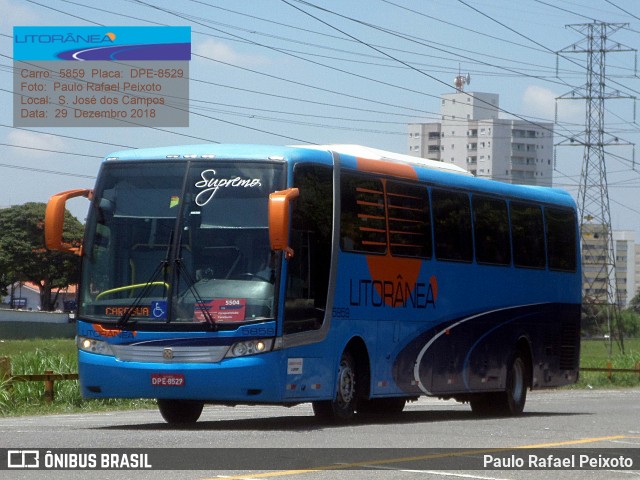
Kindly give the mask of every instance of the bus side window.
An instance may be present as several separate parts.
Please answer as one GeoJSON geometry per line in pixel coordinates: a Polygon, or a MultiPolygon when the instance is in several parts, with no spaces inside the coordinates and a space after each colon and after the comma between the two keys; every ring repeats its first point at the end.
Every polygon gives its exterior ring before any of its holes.
{"type": "Polygon", "coordinates": [[[511,228],[512,234],[514,264],[519,267],[545,269],[546,264],[546,259],[544,233],[544,228],[541,208],[536,205],[531,205],[513,202],[510,207],[511,228]]]}
{"type": "Polygon", "coordinates": [[[471,222],[471,212],[468,193],[454,192],[432,189],[432,204],[436,258],[439,260],[469,262],[473,261],[473,252],[471,222]]]}
{"type": "Polygon", "coordinates": [[[288,263],[284,321],[284,334],[318,329],[321,327],[325,314],[329,282],[331,259],[333,217],[333,177],[331,168],[317,165],[300,164],[294,168],[294,186],[300,189],[300,196],[292,205],[290,245],[295,253],[288,263]]]}
{"type": "Polygon", "coordinates": [[[386,197],[388,217],[390,251],[393,256],[401,256],[427,259],[431,257],[432,251],[430,212],[428,192],[424,186],[398,182],[386,181],[386,197]]]}
{"type": "Polygon", "coordinates": [[[343,174],[341,181],[341,247],[343,251],[373,254],[385,254],[387,250],[387,224],[385,214],[385,198],[383,185],[380,180],[352,174],[343,174]]]}
{"type": "Polygon", "coordinates": [[[545,210],[545,215],[549,269],[570,272],[575,272],[577,267],[576,228],[576,220],[573,210],[547,207],[545,210]]]}
{"type": "Polygon", "coordinates": [[[511,252],[509,230],[509,221],[507,205],[504,200],[474,195],[472,200],[473,212],[476,261],[481,264],[498,265],[511,265],[511,252]]]}

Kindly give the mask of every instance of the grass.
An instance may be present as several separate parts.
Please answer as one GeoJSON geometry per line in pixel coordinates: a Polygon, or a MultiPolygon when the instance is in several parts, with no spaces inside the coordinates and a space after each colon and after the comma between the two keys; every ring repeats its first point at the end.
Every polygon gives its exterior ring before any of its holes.
{"type": "MultiPolygon", "coordinates": [[[[74,339],[33,339],[31,340],[0,340],[0,356],[6,356],[11,357],[25,353],[32,352],[39,349],[55,352],[61,355],[76,355],[76,349],[74,339]]],[[[62,373],[73,373],[71,372],[59,372],[62,373]]]]}
{"type": "MultiPolygon", "coordinates": [[[[42,382],[15,382],[10,387],[0,379],[0,416],[30,415],[54,413],[71,413],[120,409],[155,408],[155,402],[151,400],[110,399],[104,400],[86,400],[81,397],[77,381],[55,381],[55,401],[48,404],[44,398],[44,387],[42,382]]],[[[74,341],[70,339],[36,339],[34,340],[0,340],[0,356],[8,356],[11,360],[13,375],[41,374],[48,369],[56,373],[77,373],[77,355],[74,341]]],[[[640,361],[640,338],[625,340],[625,355],[621,354],[617,345],[613,345],[611,358],[609,354],[609,344],[603,340],[583,340],[581,346],[580,367],[606,368],[608,360],[612,362],[614,368],[634,368],[640,361]]],[[[581,372],[579,382],[570,388],[609,388],[640,387],[640,374],[630,373],[615,373],[610,380],[607,373],[589,372],[581,372]]]]}
{"type": "MultiPolygon", "coordinates": [[[[155,402],[151,400],[132,400],[126,399],[86,400],[81,397],[78,381],[55,381],[55,400],[51,403],[47,403],[44,397],[44,382],[13,382],[10,387],[0,380],[0,416],[27,415],[55,413],[71,413],[120,409],[155,408],[155,402]]],[[[34,340],[0,340],[0,356],[10,356],[12,375],[20,375],[41,374],[48,370],[58,373],[77,373],[77,355],[74,339],[36,339],[34,340]]]]}
{"type": "MultiPolygon", "coordinates": [[[[625,349],[624,356],[616,344],[611,345],[611,356],[609,355],[610,345],[608,340],[582,340],[581,345],[581,353],[580,366],[584,368],[606,368],[609,361],[614,369],[635,369],[640,362],[640,338],[633,339],[625,339],[624,345],[625,349]]],[[[614,373],[610,380],[606,372],[581,372],[579,381],[574,388],[640,387],[640,374],[630,373],[614,373]]]]}

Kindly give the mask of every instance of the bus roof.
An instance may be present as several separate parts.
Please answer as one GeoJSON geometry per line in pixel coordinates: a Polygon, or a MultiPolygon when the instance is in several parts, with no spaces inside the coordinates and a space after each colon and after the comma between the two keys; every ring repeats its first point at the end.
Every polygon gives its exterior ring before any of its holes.
{"type": "Polygon", "coordinates": [[[326,145],[314,145],[294,146],[297,148],[301,148],[319,150],[326,150],[361,158],[414,165],[429,169],[442,170],[465,175],[471,175],[468,171],[455,165],[433,160],[392,152],[354,144],[330,144],[326,145]]]}
{"type": "Polygon", "coordinates": [[[267,158],[271,156],[276,157],[287,157],[300,150],[310,150],[332,152],[357,157],[396,163],[408,164],[430,169],[441,170],[467,175],[471,175],[467,170],[451,164],[382,150],[364,146],[351,144],[305,145],[284,146],[239,144],[205,144],[203,145],[186,145],[127,150],[115,152],[109,155],[106,159],[130,160],[147,159],[151,160],[170,159],[208,158],[222,157],[226,158],[231,157],[242,159],[267,158]]]}

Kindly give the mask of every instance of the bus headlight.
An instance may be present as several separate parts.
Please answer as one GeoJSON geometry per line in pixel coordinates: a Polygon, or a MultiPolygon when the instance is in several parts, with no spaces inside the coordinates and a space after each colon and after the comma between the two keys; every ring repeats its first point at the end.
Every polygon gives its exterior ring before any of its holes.
{"type": "Polygon", "coordinates": [[[76,340],[77,346],[79,350],[102,355],[108,355],[113,356],[113,353],[108,343],[103,341],[97,340],[90,338],[78,336],[76,340]]]}
{"type": "Polygon", "coordinates": [[[225,356],[228,358],[239,357],[258,354],[268,352],[272,350],[273,343],[273,339],[257,339],[253,340],[250,340],[238,342],[232,345],[225,356]]]}

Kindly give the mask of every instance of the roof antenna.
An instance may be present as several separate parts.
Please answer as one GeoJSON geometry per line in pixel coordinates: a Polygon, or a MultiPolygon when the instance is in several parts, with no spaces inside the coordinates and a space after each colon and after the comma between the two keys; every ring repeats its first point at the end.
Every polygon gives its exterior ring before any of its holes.
{"type": "Polygon", "coordinates": [[[464,84],[469,85],[471,80],[470,74],[468,73],[467,72],[466,76],[461,74],[460,71],[460,66],[459,68],[459,74],[455,77],[454,81],[454,85],[456,89],[460,91],[464,91],[464,84]]]}

